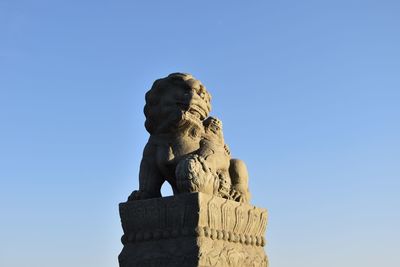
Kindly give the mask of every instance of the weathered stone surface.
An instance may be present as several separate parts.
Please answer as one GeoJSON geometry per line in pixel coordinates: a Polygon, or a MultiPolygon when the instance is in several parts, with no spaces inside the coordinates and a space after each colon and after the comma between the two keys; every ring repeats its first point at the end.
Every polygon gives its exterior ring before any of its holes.
{"type": "Polygon", "coordinates": [[[243,161],[231,158],[231,153],[224,140],[221,121],[214,117],[209,116],[211,109],[211,95],[201,83],[189,74],[173,73],[166,77],[155,81],[152,87],[146,94],[144,111],[146,118],[145,126],[150,135],[149,139],[144,149],[139,172],[139,190],[135,190],[128,198],[128,202],[120,204],[120,214],[124,233],[122,240],[124,247],[119,257],[120,267],[153,266],[189,267],[193,266],[252,267],[268,266],[268,260],[264,251],[267,216],[266,210],[251,206],[247,167],[243,161]],[[162,184],[167,181],[171,186],[175,196],[162,198],[160,192],[162,184]]]}
{"type": "Polygon", "coordinates": [[[199,193],[189,193],[171,197],[159,198],[137,201],[133,201],[120,204],[120,213],[124,235],[122,239],[124,247],[119,257],[120,267],[153,266],[238,266],[268,266],[268,260],[263,247],[265,243],[264,237],[267,221],[267,211],[247,204],[225,199],[215,196],[199,193]]]}
{"type": "Polygon", "coordinates": [[[181,193],[196,192],[201,192],[241,202],[250,202],[250,196],[248,188],[248,175],[246,166],[243,161],[231,158],[230,150],[224,141],[221,121],[214,117],[208,117],[211,110],[211,95],[201,83],[190,74],[174,73],[166,77],[155,81],[152,87],[146,94],[146,104],[144,108],[146,119],[145,126],[150,135],[149,139],[144,149],[139,174],[139,188],[130,195],[129,200],[140,200],[161,197],[160,190],[162,185],[166,180],[171,186],[175,195],[181,193]]]}

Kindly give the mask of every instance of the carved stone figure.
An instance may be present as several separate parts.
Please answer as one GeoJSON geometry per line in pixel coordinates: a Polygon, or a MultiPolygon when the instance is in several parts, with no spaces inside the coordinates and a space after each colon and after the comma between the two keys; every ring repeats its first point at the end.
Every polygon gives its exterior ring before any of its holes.
{"type": "Polygon", "coordinates": [[[247,169],[243,161],[236,159],[231,159],[229,150],[224,141],[221,121],[212,117],[208,117],[211,109],[211,96],[202,83],[189,74],[173,73],[167,77],[155,81],[152,87],[146,94],[146,104],[144,110],[146,118],[145,126],[150,135],[148,142],[145,147],[140,167],[139,180],[139,190],[133,192],[127,200],[136,200],[161,197],[161,186],[166,180],[170,184],[175,195],[180,193],[191,192],[201,192],[241,202],[249,202],[248,178],[247,169]]]}
{"type": "Polygon", "coordinates": [[[124,246],[119,256],[119,267],[176,267],[180,266],[191,267],[268,267],[268,258],[264,251],[266,226],[268,215],[266,210],[250,205],[250,193],[248,187],[248,172],[244,161],[231,158],[230,150],[225,143],[221,121],[214,117],[209,116],[211,109],[211,96],[200,82],[189,74],[173,73],[167,77],[155,81],[152,87],[146,94],[146,103],[144,109],[146,119],[145,126],[150,135],[149,139],[144,149],[139,174],[139,190],[132,192],[127,201],[119,205],[122,226],[124,233],[121,239],[124,246]],[[161,197],[161,186],[166,180],[171,186],[175,194],[171,197],[161,197]]]}

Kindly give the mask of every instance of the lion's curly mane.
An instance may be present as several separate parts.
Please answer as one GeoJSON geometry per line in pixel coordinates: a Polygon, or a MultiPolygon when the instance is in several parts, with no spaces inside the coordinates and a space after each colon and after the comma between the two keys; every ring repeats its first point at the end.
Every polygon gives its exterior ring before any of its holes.
{"type": "Polygon", "coordinates": [[[173,73],[166,77],[156,80],[153,84],[150,90],[146,93],[145,97],[146,103],[144,109],[144,113],[146,117],[145,126],[147,131],[151,134],[156,134],[162,126],[159,126],[165,124],[170,121],[172,116],[178,117],[178,112],[195,114],[200,123],[209,116],[211,108],[211,96],[202,83],[189,74],[179,73],[173,73]],[[189,92],[193,92],[191,98],[185,98],[189,92]]]}

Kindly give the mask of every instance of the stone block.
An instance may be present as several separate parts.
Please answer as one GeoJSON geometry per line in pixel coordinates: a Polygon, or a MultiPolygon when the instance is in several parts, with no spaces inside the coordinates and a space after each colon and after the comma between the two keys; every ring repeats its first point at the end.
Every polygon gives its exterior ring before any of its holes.
{"type": "Polygon", "coordinates": [[[267,210],[250,205],[202,193],[188,193],[169,197],[132,201],[120,204],[120,215],[124,233],[122,240],[124,247],[119,256],[120,267],[136,267],[140,266],[147,267],[155,266],[172,267],[176,266],[185,267],[199,266],[203,267],[220,266],[255,267],[268,266],[268,259],[264,250],[265,241],[264,237],[267,223],[267,210]]]}

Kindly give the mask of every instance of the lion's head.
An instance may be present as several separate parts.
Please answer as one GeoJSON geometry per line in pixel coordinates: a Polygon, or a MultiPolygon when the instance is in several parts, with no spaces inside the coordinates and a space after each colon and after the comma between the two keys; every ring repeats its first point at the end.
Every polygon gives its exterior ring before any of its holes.
{"type": "Polygon", "coordinates": [[[151,89],[145,95],[146,103],[144,109],[144,113],[146,117],[145,127],[150,134],[170,133],[189,125],[193,125],[202,128],[202,123],[208,116],[211,110],[210,95],[200,81],[196,79],[190,74],[174,73],[164,78],[156,80],[153,84],[151,89]]]}
{"type": "Polygon", "coordinates": [[[203,121],[205,132],[203,136],[203,138],[218,144],[223,145],[224,145],[224,138],[222,128],[222,123],[218,118],[212,117],[208,117],[207,119],[203,121]]]}

